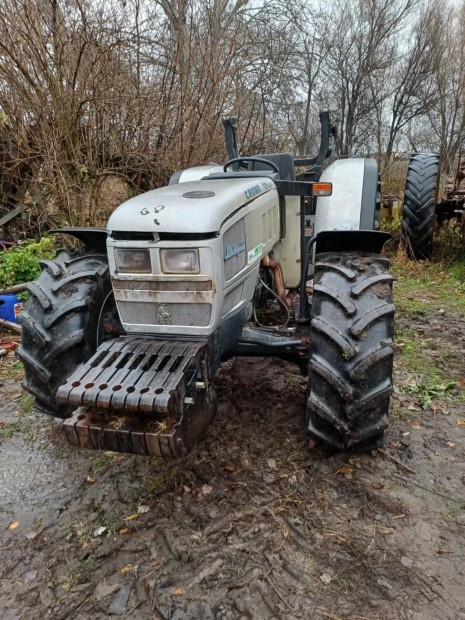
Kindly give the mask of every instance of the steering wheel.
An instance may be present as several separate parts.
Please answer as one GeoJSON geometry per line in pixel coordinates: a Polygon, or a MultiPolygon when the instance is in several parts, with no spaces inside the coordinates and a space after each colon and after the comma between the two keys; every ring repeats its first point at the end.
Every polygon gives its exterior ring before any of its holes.
{"type": "Polygon", "coordinates": [[[227,171],[227,167],[235,163],[248,162],[256,162],[264,164],[272,168],[275,172],[279,174],[279,169],[277,165],[273,162],[266,159],[261,158],[257,157],[239,157],[228,160],[223,167],[223,171],[225,172],[227,171]]]}

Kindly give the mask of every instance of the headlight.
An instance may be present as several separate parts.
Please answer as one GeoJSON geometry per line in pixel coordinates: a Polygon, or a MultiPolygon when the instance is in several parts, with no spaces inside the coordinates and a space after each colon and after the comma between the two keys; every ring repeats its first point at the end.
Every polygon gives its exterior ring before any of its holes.
{"type": "Polygon", "coordinates": [[[115,249],[115,263],[117,272],[128,273],[151,273],[152,269],[151,268],[150,254],[149,250],[141,249],[115,249]]]}
{"type": "Polygon", "coordinates": [[[164,249],[160,251],[162,271],[165,273],[173,274],[186,273],[200,273],[199,256],[197,249],[164,249]]]}

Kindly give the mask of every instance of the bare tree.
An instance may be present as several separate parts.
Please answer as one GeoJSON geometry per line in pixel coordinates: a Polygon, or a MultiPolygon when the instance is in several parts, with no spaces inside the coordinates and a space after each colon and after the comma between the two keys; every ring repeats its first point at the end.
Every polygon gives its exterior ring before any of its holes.
{"type": "Polygon", "coordinates": [[[384,89],[378,88],[384,79],[385,73],[396,60],[397,52],[396,37],[417,5],[419,0],[340,0],[336,5],[332,31],[328,41],[329,50],[326,75],[330,93],[329,99],[340,113],[340,130],[337,144],[339,156],[350,156],[373,146],[372,135],[373,110],[379,97],[383,97],[384,89]]]}
{"type": "Polygon", "coordinates": [[[240,142],[244,153],[286,149],[304,154],[312,150],[318,134],[318,107],[329,107],[339,120],[338,155],[377,154],[380,161],[392,159],[396,150],[406,150],[406,144],[440,146],[445,158],[452,161],[460,145],[465,124],[465,37],[464,12],[450,8],[450,0],[426,4],[418,0],[337,0],[326,7],[300,0],[5,0],[0,5],[0,215],[21,203],[24,208],[24,223],[37,233],[53,224],[104,224],[109,212],[127,192],[139,192],[166,183],[174,170],[225,158],[220,119],[229,113],[238,116],[240,142]],[[106,187],[117,182],[119,189],[108,201],[106,187]]]}
{"type": "Polygon", "coordinates": [[[454,167],[454,161],[462,145],[465,128],[465,4],[459,9],[450,8],[444,12],[444,39],[441,46],[441,58],[435,73],[435,86],[437,93],[437,103],[428,115],[433,133],[438,143],[442,161],[447,172],[451,172],[454,167]]]}

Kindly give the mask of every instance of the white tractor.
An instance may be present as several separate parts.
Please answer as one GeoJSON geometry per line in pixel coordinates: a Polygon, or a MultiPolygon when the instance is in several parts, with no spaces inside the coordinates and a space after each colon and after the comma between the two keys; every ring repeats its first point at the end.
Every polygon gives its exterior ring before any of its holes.
{"type": "Polygon", "coordinates": [[[41,275],[29,288],[29,297],[22,318],[22,341],[18,354],[25,367],[24,387],[34,395],[38,408],[64,419],[63,424],[69,443],[83,447],[171,457],[183,456],[198,440],[216,413],[215,376],[222,362],[234,356],[275,356],[295,363],[308,378],[306,425],[308,433],[330,448],[345,450],[368,450],[381,444],[388,421],[388,409],[392,386],[393,332],[392,276],[388,272],[389,261],[379,254],[389,235],[379,231],[379,181],[376,161],[368,159],[337,160],[322,172],[323,163],[329,154],[330,126],[328,113],[320,113],[322,129],[320,152],[317,157],[295,159],[288,153],[241,157],[237,154],[234,121],[225,119],[229,161],[224,164],[192,168],[174,174],[169,185],[132,198],[113,211],[106,229],[59,229],[82,240],[84,249],[60,251],[54,261],[43,261],[41,275]]]}

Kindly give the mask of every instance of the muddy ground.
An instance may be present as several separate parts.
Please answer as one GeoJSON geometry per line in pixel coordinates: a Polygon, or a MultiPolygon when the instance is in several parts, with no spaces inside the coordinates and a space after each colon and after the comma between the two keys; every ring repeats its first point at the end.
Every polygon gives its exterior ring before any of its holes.
{"type": "Polygon", "coordinates": [[[327,454],[304,437],[303,429],[305,381],[291,365],[271,359],[233,360],[225,366],[218,380],[219,414],[205,439],[186,460],[168,463],[148,458],[76,450],[67,446],[56,421],[34,411],[19,389],[21,371],[13,357],[4,358],[1,369],[0,442],[0,617],[4,620],[50,618],[97,619],[111,617],[138,619],[381,619],[465,619],[465,316],[432,295],[422,302],[402,305],[397,324],[396,391],[392,400],[391,425],[384,449],[370,455],[327,454]],[[435,383],[427,377],[429,367],[434,368],[435,383]],[[425,359],[431,366],[416,365],[415,359],[425,359]]]}

